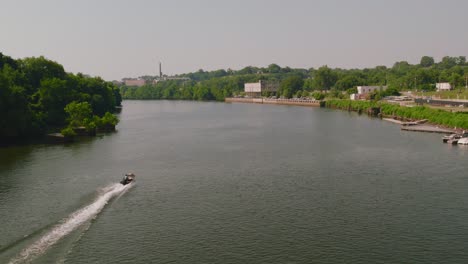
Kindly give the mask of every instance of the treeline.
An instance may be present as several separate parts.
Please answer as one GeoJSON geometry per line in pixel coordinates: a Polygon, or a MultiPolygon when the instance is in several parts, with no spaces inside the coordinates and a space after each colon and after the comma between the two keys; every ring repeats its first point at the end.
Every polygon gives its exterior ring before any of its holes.
{"type": "MultiPolygon", "coordinates": [[[[334,69],[324,66],[317,69],[295,69],[272,64],[265,68],[253,67],[249,66],[237,71],[230,69],[226,70],[206,71],[200,70],[196,72],[178,75],[178,77],[188,77],[192,81],[166,81],[153,85],[148,85],[141,87],[121,87],[122,97],[128,99],[174,99],[197,100],[224,100],[225,96],[242,95],[245,82],[256,82],[260,80],[277,81],[280,85],[279,96],[290,98],[295,97],[309,96],[315,91],[326,91],[326,95],[330,97],[347,97],[345,92],[354,93],[356,86],[367,85],[388,85],[391,91],[408,90],[415,90],[434,91],[436,82],[449,82],[456,88],[461,88],[465,86],[465,79],[468,75],[468,64],[465,56],[453,57],[445,56],[440,62],[436,62],[432,57],[423,56],[418,64],[411,64],[405,61],[396,62],[392,67],[378,66],[374,68],[358,69],[334,69]]],[[[145,76],[149,80],[153,79],[149,76],[145,76]]]]}
{"type": "Polygon", "coordinates": [[[104,116],[106,112],[113,112],[116,106],[121,105],[121,98],[118,88],[114,85],[98,77],[89,77],[82,74],[74,74],[65,72],[63,66],[55,62],[42,57],[35,57],[20,59],[14,59],[0,53],[0,142],[6,142],[19,139],[41,136],[52,128],[61,128],[67,124],[67,115],[64,109],[70,102],[89,102],[93,115],[104,116]]]}
{"type": "Polygon", "coordinates": [[[225,98],[241,92],[245,82],[251,82],[258,81],[257,77],[253,75],[246,75],[244,76],[239,76],[223,77],[200,81],[185,81],[175,80],[161,81],[154,85],[146,85],[139,87],[132,87],[122,86],[120,89],[123,99],[162,99],[193,100],[216,100],[221,101],[225,98]]]}
{"type": "Polygon", "coordinates": [[[415,120],[421,120],[425,119],[434,124],[438,124],[450,127],[452,127],[468,129],[468,113],[460,112],[455,113],[442,110],[425,107],[424,106],[406,107],[382,102],[372,101],[337,100],[326,100],[326,107],[342,109],[343,110],[364,112],[371,107],[378,107],[383,115],[387,116],[405,118],[415,120]]]}

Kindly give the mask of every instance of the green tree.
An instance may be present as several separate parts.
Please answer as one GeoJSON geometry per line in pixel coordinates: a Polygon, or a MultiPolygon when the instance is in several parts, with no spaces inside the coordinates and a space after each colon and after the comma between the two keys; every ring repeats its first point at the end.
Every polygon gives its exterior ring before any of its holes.
{"type": "Polygon", "coordinates": [[[14,71],[9,65],[0,70],[0,140],[4,139],[4,137],[12,138],[27,135],[29,130],[32,117],[28,104],[28,97],[24,88],[20,86],[15,85],[13,79],[14,71]]]}
{"type": "Polygon", "coordinates": [[[327,66],[321,66],[316,72],[314,78],[315,83],[317,88],[322,89],[328,90],[334,86],[338,78],[337,74],[333,71],[327,66]]]}
{"type": "Polygon", "coordinates": [[[76,127],[83,126],[88,122],[84,122],[88,119],[89,120],[93,119],[92,118],[92,110],[91,105],[87,102],[83,102],[79,103],[79,102],[74,101],[68,104],[67,104],[65,108],[64,109],[65,111],[68,115],[68,119],[69,125],[72,127],[76,127]]]}
{"type": "Polygon", "coordinates": [[[281,82],[280,87],[280,94],[283,96],[287,98],[292,98],[293,95],[297,93],[297,91],[301,90],[304,84],[304,83],[303,79],[299,76],[295,75],[287,78],[281,82]]]}
{"type": "Polygon", "coordinates": [[[312,97],[317,100],[323,100],[325,97],[326,96],[322,93],[318,91],[316,91],[312,93],[312,97]]]}
{"type": "Polygon", "coordinates": [[[40,100],[39,102],[46,115],[46,121],[50,124],[56,125],[60,125],[64,123],[65,119],[65,115],[64,108],[67,104],[76,98],[76,93],[67,85],[67,81],[56,78],[52,78],[50,79],[45,79],[41,81],[40,87],[38,92],[40,96],[40,100]]]}
{"type": "Polygon", "coordinates": [[[55,78],[63,80],[66,76],[66,73],[62,65],[61,65],[56,62],[47,59],[42,56],[35,58],[37,57],[26,58],[22,60],[19,60],[20,68],[24,72],[25,76],[25,80],[27,81],[27,85],[29,90],[37,89],[39,86],[42,80],[55,78]]]}
{"type": "Polygon", "coordinates": [[[267,69],[269,73],[280,73],[281,69],[281,67],[279,65],[275,64],[270,64],[267,69]]]}
{"type": "Polygon", "coordinates": [[[437,65],[441,67],[439,68],[445,69],[449,69],[457,65],[459,61],[459,58],[447,56],[446,56],[444,57],[443,57],[441,62],[437,65]]]}
{"type": "Polygon", "coordinates": [[[102,128],[110,126],[114,126],[114,127],[118,124],[119,120],[117,117],[109,112],[106,112],[104,116],[99,120],[97,117],[95,122],[98,128],[102,128]]]}
{"type": "Polygon", "coordinates": [[[306,79],[305,79],[304,83],[303,87],[304,86],[303,88],[308,91],[312,91],[314,88],[314,82],[312,78],[308,78],[306,79]]]}
{"type": "Polygon", "coordinates": [[[65,106],[73,101],[90,103],[92,107],[92,113],[102,115],[107,111],[113,111],[115,106],[121,102],[120,94],[115,85],[98,78],[91,78],[81,74],[66,73],[62,65],[43,57],[19,59],[13,59],[0,53],[0,140],[12,141],[12,140],[43,135],[49,128],[65,124],[66,118],[65,106]]]}
{"type": "Polygon", "coordinates": [[[357,76],[357,74],[351,74],[342,78],[336,82],[336,85],[335,85],[338,90],[347,90],[360,85],[365,82],[362,79],[357,76]]]}
{"type": "Polygon", "coordinates": [[[432,57],[427,56],[423,56],[420,61],[420,66],[425,67],[430,67],[430,66],[434,65],[434,58],[432,57]]]}

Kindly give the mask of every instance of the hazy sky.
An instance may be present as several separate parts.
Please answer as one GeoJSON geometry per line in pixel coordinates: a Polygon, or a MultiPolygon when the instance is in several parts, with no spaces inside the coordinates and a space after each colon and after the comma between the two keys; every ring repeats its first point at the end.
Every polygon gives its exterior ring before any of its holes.
{"type": "Polygon", "coordinates": [[[210,70],[222,68],[240,69],[246,66],[265,66],[274,63],[284,66],[310,68],[327,64],[332,67],[352,68],[373,67],[377,65],[391,66],[395,61],[405,60],[417,64],[422,55],[432,56],[437,60],[444,56],[468,56],[468,0],[289,0],[278,1],[274,0],[174,0],[161,1],[129,0],[0,0],[0,51],[15,58],[43,55],[64,65],[67,71],[98,75],[108,80],[157,74],[157,61],[163,61],[163,73],[174,74],[195,71],[199,69],[210,70]]]}

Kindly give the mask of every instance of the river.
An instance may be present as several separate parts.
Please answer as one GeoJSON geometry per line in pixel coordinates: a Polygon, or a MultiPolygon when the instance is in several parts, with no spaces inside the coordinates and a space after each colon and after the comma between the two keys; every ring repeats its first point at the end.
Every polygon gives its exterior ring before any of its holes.
{"type": "Polygon", "coordinates": [[[117,132],[67,145],[34,145],[0,148],[0,263],[468,263],[468,148],[443,144],[439,135],[401,131],[397,125],[342,111],[307,107],[174,101],[124,101],[117,132]],[[126,187],[116,184],[127,170],[137,174],[135,183],[126,187]]]}

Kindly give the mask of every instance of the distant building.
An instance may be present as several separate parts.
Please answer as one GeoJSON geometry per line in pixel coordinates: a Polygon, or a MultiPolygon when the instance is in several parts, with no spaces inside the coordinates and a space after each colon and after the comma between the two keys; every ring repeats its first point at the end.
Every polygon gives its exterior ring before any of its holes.
{"type": "Polygon", "coordinates": [[[356,94],[351,94],[350,97],[351,100],[364,100],[368,98],[368,94],[377,91],[383,91],[387,89],[389,87],[385,86],[357,86],[357,89],[358,93],[356,94]]]}
{"type": "Polygon", "coordinates": [[[367,98],[367,94],[351,94],[350,97],[351,100],[365,100],[367,98]]]}
{"type": "Polygon", "coordinates": [[[383,91],[387,89],[389,87],[387,86],[357,86],[358,95],[359,94],[366,94],[371,93],[375,91],[383,91]]]}
{"type": "Polygon", "coordinates": [[[255,83],[245,83],[244,86],[244,91],[248,96],[255,97],[260,97],[262,92],[275,92],[275,94],[278,90],[279,84],[276,82],[272,82],[264,81],[260,80],[259,82],[255,83]]]}
{"type": "Polygon", "coordinates": [[[451,83],[436,83],[436,87],[437,91],[447,91],[452,90],[452,88],[450,84],[451,83]]]}
{"type": "Polygon", "coordinates": [[[123,80],[126,87],[127,86],[133,86],[138,87],[142,86],[146,84],[146,81],[143,79],[125,79],[123,80]]]}
{"type": "Polygon", "coordinates": [[[123,82],[115,80],[113,80],[112,83],[117,86],[119,86],[123,85],[123,82]]]}

